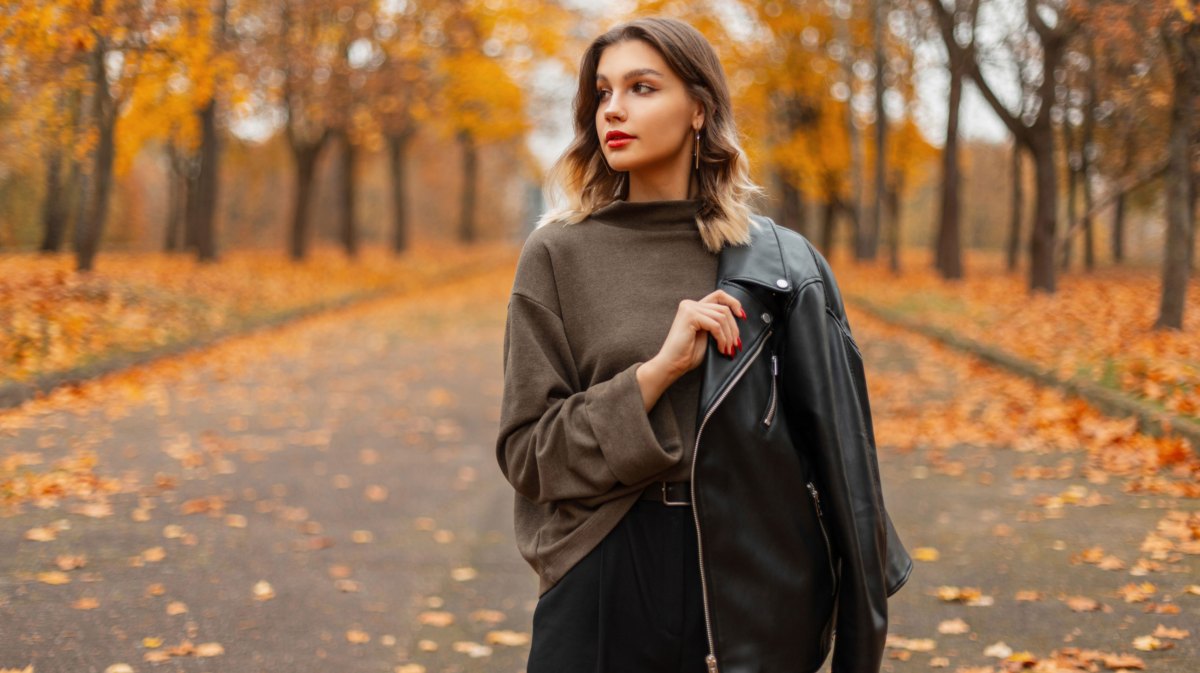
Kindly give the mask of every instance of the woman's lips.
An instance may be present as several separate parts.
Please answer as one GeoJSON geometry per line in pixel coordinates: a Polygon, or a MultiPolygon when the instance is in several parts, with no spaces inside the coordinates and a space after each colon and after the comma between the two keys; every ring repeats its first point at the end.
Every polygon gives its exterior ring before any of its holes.
{"type": "Polygon", "coordinates": [[[617,148],[628,144],[636,137],[618,130],[614,130],[607,133],[605,137],[607,146],[613,148],[617,148]]]}

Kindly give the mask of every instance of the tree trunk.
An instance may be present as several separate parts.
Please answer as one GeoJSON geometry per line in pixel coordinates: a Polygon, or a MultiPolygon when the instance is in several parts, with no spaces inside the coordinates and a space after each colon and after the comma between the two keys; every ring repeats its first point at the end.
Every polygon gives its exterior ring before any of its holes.
{"type": "Polygon", "coordinates": [[[167,144],[166,151],[170,168],[168,175],[168,204],[164,244],[164,252],[180,252],[183,248],[183,235],[186,225],[185,220],[188,204],[187,194],[188,182],[186,165],[187,159],[181,156],[179,148],[173,142],[167,144]]]}
{"type": "Polygon", "coordinates": [[[292,225],[289,232],[289,246],[291,258],[295,261],[302,261],[307,254],[310,224],[310,210],[317,159],[325,142],[323,138],[314,143],[304,143],[292,146],[296,171],[296,190],[293,205],[292,225]]]}
{"type": "Polygon", "coordinates": [[[348,132],[344,131],[340,134],[342,141],[342,163],[340,192],[341,200],[341,213],[340,236],[341,242],[346,253],[350,257],[356,257],[358,252],[358,233],[355,221],[356,206],[355,201],[355,168],[357,152],[348,132]]]}
{"type": "Polygon", "coordinates": [[[1032,152],[1034,158],[1036,191],[1035,200],[1035,212],[1030,242],[1031,273],[1030,278],[1030,290],[1052,293],[1056,290],[1054,259],[1057,200],[1057,176],[1053,158],[1053,138],[1048,127],[1034,133],[1035,148],[1032,152]]]}
{"type": "MultiPolygon", "coordinates": [[[[91,105],[91,117],[97,131],[97,145],[94,151],[91,185],[83,217],[77,224],[76,270],[84,273],[92,271],[102,237],[107,214],[115,152],[115,102],[111,99],[108,86],[104,58],[106,47],[103,40],[98,40],[91,54],[90,73],[93,86],[91,105]]],[[[101,8],[101,0],[93,0],[93,14],[98,15],[101,8]]]]}
{"type": "Polygon", "coordinates": [[[827,256],[832,253],[836,228],[836,216],[839,205],[835,197],[829,197],[825,204],[823,204],[823,216],[821,238],[821,250],[823,254],[827,256]]]}
{"type": "Polygon", "coordinates": [[[477,150],[474,138],[468,130],[459,130],[457,137],[462,151],[462,187],[459,238],[463,243],[472,243],[476,240],[477,234],[475,228],[475,208],[477,193],[477,175],[478,171],[477,150]]]}
{"type": "Polygon", "coordinates": [[[1022,226],[1023,198],[1023,158],[1021,144],[1015,140],[1012,147],[1011,164],[1012,186],[1009,230],[1008,235],[1006,268],[1010,273],[1017,269],[1022,226]]]}
{"type": "Polygon", "coordinates": [[[1084,267],[1089,272],[1095,271],[1095,247],[1092,211],[1094,200],[1091,178],[1092,170],[1091,154],[1094,144],[1094,134],[1097,104],[1099,104],[1099,96],[1096,83],[1098,77],[1095,72],[1097,61],[1091,37],[1087,37],[1087,51],[1093,70],[1091,75],[1087,79],[1088,98],[1083,110],[1082,141],[1080,147],[1080,177],[1083,194],[1085,214],[1083,223],[1084,243],[1084,267]]]}
{"type": "Polygon", "coordinates": [[[1193,223],[1191,219],[1192,209],[1190,146],[1192,119],[1192,105],[1195,95],[1193,78],[1197,71],[1197,47],[1194,30],[1182,29],[1177,33],[1166,36],[1174,65],[1174,89],[1168,150],[1169,168],[1166,177],[1166,205],[1167,217],[1160,312],[1154,328],[1182,329],[1189,278],[1193,223]]]}
{"type": "Polygon", "coordinates": [[[389,160],[392,178],[391,192],[393,211],[393,251],[398,254],[407,250],[409,244],[408,215],[406,192],[406,179],[407,155],[412,132],[403,132],[388,136],[389,160]]]}
{"type": "Polygon", "coordinates": [[[67,201],[62,187],[61,180],[62,151],[56,148],[51,150],[47,159],[46,174],[46,185],[42,216],[43,230],[43,240],[39,248],[41,252],[53,253],[61,250],[65,230],[67,201]]]}
{"type": "Polygon", "coordinates": [[[901,171],[896,171],[893,185],[886,193],[886,230],[888,231],[889,267],[893,275],[899,275],[901,270],[900,253],[901,227],[901,208],[899,194],[903,187],[901,171]]]}
{"type": "MultiPolygon", "coordinates": [[[[1064,150],[1063,154],[1066,162],[1068,182],[1066,196],[1067,222],[1072,223],[1076,221],[1077,217],[1076,207],[1077,201],[1076,195],[1078,190],[1078,163],[1075,154],[1077,150],[1069,123],[1064,122],[1063,127],[1064,150]]],[[[1072,247],[1072,240],[1073,232],[1068,230],[1061,242],[1061,253],[1060,268],[1064,271],[1069,270],[1072,247]]]]}
{"type": "Polygon", "coordinates": [[[776,179],[779,186],[780,201],[779,214],[779,225],[804,234],[805,228],[803,194],[794,182],[797,176],[791,171],[785,168],[779,168],[776,172],[776,179]]]}
{"type": "Polygon", "coordinates": [[[960,279],[964,275],[960,229],[959,197],[960,193],[960,177],[958,153],[958,137],[959,113],[963,84],[963,58],[952,58],[950,65],[950,86],[946,137],[942,155],[941,208],[935,248],[935,267],[945,279],[960,279]]]}
{"type": "Polygon", "coordinates": [[[217,198],[218,176],[219,139],[215,123],[215,95],[198,114],[202,137],[196,160],[195,176],[186,192],[188,200],[186,209],[188,222],[187,228],[191,233],[189,243],[195,247],[198,261],[216,261],[215,206],[217,198]]]}
{"type": "Polygon", "coordinates": [[[1124,260],[1124,248],[1123,244],[1125,225],[1125,217],[1126,195],[1123,193],[1117,196],[1114,209],[1111,234],[1112,240],[1112,254],[1114,263],[1122,263],[1124,260]]]}
{"type": "MultiPolygon", "coordinates": [[[[862,192],[864,176],[864,152],[862,138],[854,119],[853,107],[848,100],[845,106],[845,117],[843,121],[846,131],[849,148],[849,194],[845,202],[840,204],[842,208],[853,213],[850,219],[852,238],[851,245],[855,259],[862,259],[865,249],[866,236],[862,228],[862,192]]],[[[835,19],[837,36],[845,49],[841,62],[851,99],[853,98],[856,78],[853,68],[856,59],[854,39],[850,29],[850,22],[855,20],[853,9],[842,19],[835,19]]]]}
{"type": "Polygon", "coordinates": [[[874,96],[875,100],[875,165],[874,175],[875,189],[874,204],[869,222],[867,239],[863,253],[866,258],[876,259],[883,215],[888,198],[888,188],[886,179],[887,149],[886,145],[887,133],[887,120],[884,99],[886,87],[885,75],[886,65],[885,33],[883,27],[887,20],[887,0],[874,0],[872,28],[875,56],[874,96]]]}

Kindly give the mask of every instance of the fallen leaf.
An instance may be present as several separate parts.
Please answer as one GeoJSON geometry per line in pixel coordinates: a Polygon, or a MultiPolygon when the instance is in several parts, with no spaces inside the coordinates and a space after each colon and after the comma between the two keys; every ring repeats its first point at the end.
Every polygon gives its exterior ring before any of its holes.
{"type": "Polygon", "coordinates": [[[91,597],[82,597],[71,604],[74,609],[85,610],[94,609],[100,606],[98,599],[91,597]]]}
{"type": "Polygon", "coordinates": [[[1151,635],[1135,637],[1133,641],[1133,647],[1138,650],[1143,651],[1152,651],[1164,649],[1168,649],[1174,647],[1174,643],[1167,642],[1165,643],[1161,640],[1151,635]]]}
{"type": "Polygon", "coordinates": [[[272,586],[266,580],[259,580],[253,587],[253,595],[255,600],[264,601],[269,600],[275,597],[275,593],[272,586]]]}
{"type": "Polygon", "coordinates": [[[467,581],[473,579],[477,576],[477,570],[471,567],[459,567],[451,570],[451,578],[457,581],[467,581]]]}
{"type": "Polygon", "coordinates": [[[480,621],[494,624],[503,621],[506,617],[506,613],[492,609],[478,609],[470,613],[470,618],[474,621],[480,621]]]}
{"type": "Polygon", "coordinates": [[[71,579],[66,573],[59,571],[45,571],[37,574],[37,579],[44,583],[54,585],[60,585],[70,583],[71,579]]]}
{"type": "Polygon", "coordinates": [[[468,641],[457,641],[452,644],[452,648],[457,652],[464,653],[473,658],[479,658],[489,656],[494,652],[490,646],[468,641]]]}
{"type": "Polygon", "coordinates": [[[24,536],[26,540],[37,541],[51,541],[56,539],[57,532],[54,529],[46,527],[36,527],[26,531],[24,536]]]}
{"type": "Polygon", "coordinates": [[[1094,611],[1100,609],[1100,605],[1098,601],[1087,597],[1079,596],[1072,596],[1065,599],[1066,603],[1071,610],[1078,612],[1094,611]]]}
{"type": "Polygon", "coordinates": [[[488,631],[485,637],[485,642],[489,644],[494,644],[512,646],[521,646],[530,643],[530,634],[525,632],[519,632],[508,630],[488,631]]]}
{"type": "Polygon", "coordinates": [[[352,630],[354,629],[346,631],[346,637],[349,642],[359,644],[365,643],[369,642],[370,638],[369,634],[360,630],[352,630]]]}
{"type": "Polygon", "coordinates": [[[939,560],[939,552],[936,548],[928,547],[916,547],[912,553],[912,558],[915,560],[932,562],[939,560]]]}
{"type": "Polygon", "coordinates": [[[1000,641],[986,647],[983,652],[984,656],[1000,658],[1002,659],[1012,655],[1013,651],[1012,648],[1002,641],[1000,641]]]}
{"type": "Polygon", "coordinates": [[[207,642],[196,646],[194,650],[195,656],[202,657],[209,657],[218,656],[225,653],[223,647],[220,643],[214,642],[207,642]]]}
{"type": "Polygon", "coordinates": [[[85,566],[87,561],[86,555],[58,555],[55,562],[60,570],[67,571],[85,566]]]}
{"type": "Polygon", "coordinates": [[[1155,637],[1175,639],[1183,639],[1189,637],[1190,633],[1187,629],[1169,628],[1161,624],[1159,624],[1153,634],[1155,637]]]}
{"type": "Polygon", "coordinates": [[[418,614],[418,621],[422,624],[438,627],[444,627],[454,623],[455,619],[453,613],[445,611],[426,611],[418,614]]]}
{"type": "Polygon", "coordinates": [[[1141,670],[1145,669],[1144,661],[1138,657],[1121,653],[1123,654],[1107,654],[1103,656],[1104,665],[1110,669],[1137,669],[1141,670]]]}
{"type": "Polygon", "coordinates": [[[965,621],[960,618],[956,618],[951,620],[946,620],[939,623],[938,628],[938,632],[944,634],[962,634],[970,632],[970,627],[965,621]]]}

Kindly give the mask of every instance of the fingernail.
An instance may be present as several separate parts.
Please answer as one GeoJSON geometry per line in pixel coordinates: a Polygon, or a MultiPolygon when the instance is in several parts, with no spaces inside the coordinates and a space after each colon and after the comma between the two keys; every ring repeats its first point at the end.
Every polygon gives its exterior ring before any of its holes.
{"type": "Polygon", "coordinates": [[[744,309],[740,309],[742,319],[747,317],[745,312],[744,309]]]}
{"type": "Polygon", "coordinates": [[[737,342],[737,346],[740,350],[742,346],[742,342],[740,338],[740,337],[738,337],[737,342]]]}

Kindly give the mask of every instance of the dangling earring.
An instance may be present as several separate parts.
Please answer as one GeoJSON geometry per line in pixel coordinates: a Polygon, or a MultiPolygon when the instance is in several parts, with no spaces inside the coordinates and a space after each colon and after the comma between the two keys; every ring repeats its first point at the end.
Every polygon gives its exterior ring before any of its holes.
{"type": "Polygon", "coordinates": [[[697,171],[699,167],[699,155],[700,133],[699,129],[697,129],[695,134],[694,153],[694,167],[697,171]]]}

